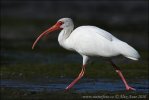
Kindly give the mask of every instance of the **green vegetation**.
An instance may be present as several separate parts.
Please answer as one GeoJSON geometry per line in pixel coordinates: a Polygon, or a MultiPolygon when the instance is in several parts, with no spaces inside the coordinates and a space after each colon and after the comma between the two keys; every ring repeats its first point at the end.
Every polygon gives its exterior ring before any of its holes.
{"type": "MultiPolygon", "coordinates": [[[[67,77],[76,77],[80,71],[81,69],[81,64],[52,64],[48,65],[42,64],[17,64],[13,65],[2,65],[1,68],[1,78],[4,79],[31,79],[38,78],[55,77],[62,77],[60,76],[67,77]]],[[[85,77],[90,78],[118,78],[114,70],[110,64],[105,62],[105,64],[101,63],[102,64],[97,63],[93,64],[89,64],[86,68],[86,72],[85,77]]],[[[133,62],[135,63],[125,64],[120,64],[118,65],[122,67],[121,68],[124,74],[127,78],[131,78],[135,79],[140,78],[148,78],[148,63],[144,62],[146,63],[143,62],[143,64],[138,62],[133,62]]]]}

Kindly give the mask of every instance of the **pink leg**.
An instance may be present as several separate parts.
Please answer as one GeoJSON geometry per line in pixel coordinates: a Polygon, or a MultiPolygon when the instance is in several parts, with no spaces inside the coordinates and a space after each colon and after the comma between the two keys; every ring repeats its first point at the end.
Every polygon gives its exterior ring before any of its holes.
{"type": "Polygon", "coordinates": [[[72,81],[70,85],[66,87],[66,90],[68,90],[72,87],[73,87],[75,83],[79,81],[83,76],[85,71],[85,64],[84,66],[83,64],[82,69],[78,77],[73,81],[72,81]]]}
{"type": "Polygon", "coordinates": [[[112,65],[115,69],[118,74],[122,80],[126,88],[126,90],[136,90],[136,89],[129,86],[123,75],[118,67],[111,61],[110,61],[112,65]]]}

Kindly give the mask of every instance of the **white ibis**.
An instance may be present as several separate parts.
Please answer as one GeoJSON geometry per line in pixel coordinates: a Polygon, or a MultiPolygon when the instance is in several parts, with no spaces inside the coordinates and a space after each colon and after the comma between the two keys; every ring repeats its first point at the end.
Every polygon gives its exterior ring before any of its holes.
{"type": "MultiPolygon", "coordinates": [[[[110,58],[114,56],[121,55],[133,60],[138,60],[138,59],[140,56],[138,52],[132,47],[126,43],[120,40],[108,32],[95,26],[88,26],[90,25],[85,26],[81,26],[77,28],[74,31],[74,26],[73,22],[71,18],[60,18],[62,19],[58,20],[56,24],[50,28],[45,31],[37,38],[32,47],[33,50],[36,44],[40,39],[41,38],[51,32],[57,30],[61,30],[61,31],[58,37],[58,41],[60,45],[61,46],[66,49],[75,51],[80,54],[83,58],[83,62],[82,69],[80,73],[76,79],[69,85],[66,88],[66,90],[70,89],[76,82],[82,78],[85,72],[85,68],[88,61],[90,57],[108,57],[110,58]]],[[[119,68],[110,60],[110,62],[115,69],[118,74],[122,80],[126,88],[126,90],[135,90],[135,88],[133,88],[130,86],[129,86],[119,68]]]]}

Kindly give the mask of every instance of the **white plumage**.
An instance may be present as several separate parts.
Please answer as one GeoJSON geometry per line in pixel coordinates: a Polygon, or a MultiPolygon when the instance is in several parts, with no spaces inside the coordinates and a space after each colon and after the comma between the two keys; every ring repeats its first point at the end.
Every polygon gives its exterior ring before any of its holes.
{"type": "MultiPolygon", "coordinates": [[[[140,56],[136,50],[132,47],[126,43],[120,40],[108,32],[104,30],[94,26],[81,26],[73,30],[74,26],[73,21],[69,18],[63,18],[59,20],[58,21],[54,26],[53,26],[47,30],[42,33],[36,40],[33,45],[32,48],[33,49],[36,44],[39,40],[39,39],[50,32],[60,29],[61,29],[61,31],[58,37],[59,44],[64,48],[66,49],[75,51],[79,53],[83,58],[83,62],[82,69],[78,77],[67,87],[66,86],[66,90],[70,89],[77,81],[83,77],[85,71],[85,67],[89,58],[94,56],[101,57],[110,57],[120,55],[122,55],[133,60],[138,60],[138,59],[140,56]]],[[[119,68],[111,61],[110,61],[112,65],[123,81],[127,90],[135,90],[135,89],[129,86],[126,81],[119,68]]]]}
{"type": "MultiPolygon", "coordinates": [[[[131,59],[136,60],[140,57],[139,56],[138,52],[126,43],[118,39],[108,32],[97,27],[93,26],[81,26],[77,28],[70,34],[68,35],[70,36],[63,41],[59,41],[60,45],[66,49],[74,50],[78,52],[79,54],[89,56],[99,56],[108,57],[120,55],[120,54],[126,57],[131,59]]],[[[68,32],[66,31],[62,31],[59,36],[64,36],[65,32],[68,32]]]]}

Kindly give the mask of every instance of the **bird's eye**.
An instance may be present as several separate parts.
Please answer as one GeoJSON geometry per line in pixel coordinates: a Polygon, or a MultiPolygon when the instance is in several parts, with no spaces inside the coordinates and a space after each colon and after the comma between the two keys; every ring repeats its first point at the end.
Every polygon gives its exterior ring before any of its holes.
{"type": "Polygon", "coordinates": [[[64,23],[61,21],[59,21],[59,24],[62,25],[64,23]]]}

